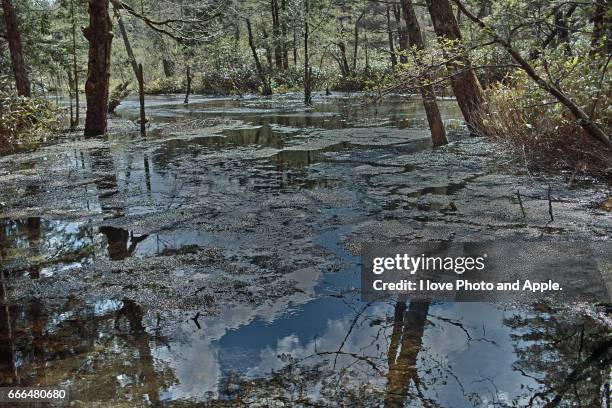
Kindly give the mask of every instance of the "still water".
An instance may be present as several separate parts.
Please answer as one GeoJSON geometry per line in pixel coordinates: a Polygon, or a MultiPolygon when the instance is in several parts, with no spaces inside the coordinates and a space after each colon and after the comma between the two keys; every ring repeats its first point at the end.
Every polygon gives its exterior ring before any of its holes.
{"type": "Polygon", "coordinates": [[[69,386],[75,406],[354,406],[421,407],[608,406],[612,337],[606,311],[592,306],[583,309],[534,305],[496,305],[481,303],[418,303],[403,299],[368,303],[361,301],[359,243],[370,240],[456,240],[503,236],[532,238],[550,234],[561,239],[609,239],[612,222],[605,214],[590,211],[585,196],[601,194],[602,187],[594,184],[572,192],[558,182],[556,194],[568,204],[559,209],[552,227],[541,214],[540,186],[485,141],[458,136],[460,114],[452,101],[442,102],[443,115],[454,144],[432,153],[420,102],[395,96],[376,104],[345,95],[317,98],[313,108],[303,108],[298,94],[265,98],[197,97],[186,107],[179,96],[149,97],[147,114],[152,122],[146,139],[132,132],[128,121],[137,118],[137,102],[129,99],[118,109],[123,127],[102,140],[83,140],[76,135],[38,150],[0,160],[0,256],[2,260],[2,308],[0,312],[0,384],[5,385],[69,386]],[[509,196],[516,182],[525,192],[530,218],[522,219],[509,196]]]}

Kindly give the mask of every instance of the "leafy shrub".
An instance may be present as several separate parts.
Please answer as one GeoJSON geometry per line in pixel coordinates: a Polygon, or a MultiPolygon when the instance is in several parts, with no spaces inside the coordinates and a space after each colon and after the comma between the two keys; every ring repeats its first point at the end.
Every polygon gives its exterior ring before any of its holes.
{"type": "MultiPolygon", "coordinates": [[[[516,71],[503,83],[498,83],[487,90],[490,111],[484,115],[484,120],[492,137],[516,150],[532,168],[548,168],[567,169],[577,174],[586,173],[612,179],[612,164],[607,150],[603,144],[593,140],[583,129],[567,109],[546,92],[535,86],[523,71],[516,71]]],[[[608,135],[612,129],[610,97],[610,83],[600,84],[601,72],[599,68],[588,61],[581,62],[574,59],[568,63],[581,65],[560,82],[562,89],[588,113],[608,135]]]]}
{"type": "Polygon", "coordinates": [[[175,77],[161,78],[154,79],[154,80],[145,82],[145,92],[148,94],[159,95],[157,94],[180,93],[185,92],[186,86],[185,80],[187,79],[176,76],[175,77]]]}
{"type": "Polygon", "coordinates": [[[0,80],[0,154],[5,154],[10,153],[21,147],[31,147],[36,145],[53,132],[60,129],[59,111],[48,101],[40,98],[30,98],[20,97],[8,90],[8,84],[0,80]]]}

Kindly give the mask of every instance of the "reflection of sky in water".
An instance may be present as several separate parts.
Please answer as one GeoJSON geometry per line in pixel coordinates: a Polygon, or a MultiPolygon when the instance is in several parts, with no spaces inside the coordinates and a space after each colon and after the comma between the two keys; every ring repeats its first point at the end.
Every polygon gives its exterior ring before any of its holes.
{"type": "MultiPolygon", "coordinates": [[[[156,357],[166,361],[175,368],[178,384],[167,390],[166,397],[173,399],[197,395],[204,396],[207,391],[218,393],[219,378],[235,373],[252,378],[265,376],[286,366],[286,355],[309,364],[324,358],[336,363],[337,369],[354,365],[355,358],[345,355],[316,357],[317,353],[336,352],[342,343],[342,351],[369,357],[379,365],[385,367],[391,332],[391,324],[383,322],[393,315],[393,307],[387,303],[375,303],[368,305],[358,300],[359,293],[341,298],[326,295],[358,284],[359,258],[346,253],[338,246],[340,235],[346,233],[346,228],[322,234],[321,243],[351,262],[350,268],[338,273],[325,273],[320,281],[312,279],[310,283],[319,297],[301,303],[288,305],[285,312],[263,308],[252,310],[247,307],[231,310],[223,310],[218,317],[201,320],[202,330],[196,330],[190,325],[184,326],[189,340],[173,347],[172,353],[162,348],[157,350],[156,357]]],[[[435,400],[446,406],[456,406],[458,399],[467,401],[468,396],[473,393],[480,394],[483,400],[492,402],[510,398],[521,392],[521,386],[537,384],[511,368],[515,358],[510,328],[503,325],[504,311],[496,306],[477,303],[448,303],[431,305],[429,312],[431,324],[425,328],[422,350],[419,356],[419,375],[424,382],[431,382],[435,389],[435,400]],[[462,329],[446,321],[460,322],[470,335],[470,341],[462,329]],[[442,368],[445,379],[435,377],[436,368],[442,368]]],[[[384,378],[373,376],[372,380],[378,379],[384,385],[384,378]]]]}

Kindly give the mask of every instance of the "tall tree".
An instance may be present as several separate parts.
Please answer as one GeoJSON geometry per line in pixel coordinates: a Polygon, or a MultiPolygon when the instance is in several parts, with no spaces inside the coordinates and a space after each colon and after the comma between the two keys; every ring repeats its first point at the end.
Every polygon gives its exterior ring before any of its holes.
{"type": "Polygon", "coordinates": [[[12,69],[18,95],[29,97],[30,95],[30,85],[27,74],[24,58],[20,32],[18,26],[16,12],[11,0],[2,0],[2,5],[5,23],[6,32],[10,53],[12,69]]]}
{"type": "Polygon", "coordinates": [[[89,20],[89,26],[83,30],[85,36],[89,43],[88,64],[88,77],[85,86],[87,105],[84,136],[93,136],[105,134],[107,127],[107,118],[112,41],[113,37],[111,20],[109,14],[109,0],[88,0],[89,20]]]}
{"type": "Polygon", "coordinates": [[[442,42],[449,40],[455,43],[459,48],[456,54],[449,58],[447,65],[451,75],[450,80],[453,91],[466,122],[472,131],[479,133],[486,133],[482,120],[482,114],[485,107],[485,99],[483,90],[477,77],[472,67],[471,62],[461,45],[462,38],[459,26],[449,0],[426,0],[427,5],[436,34],[442,42]]]}
{"type": "MultiPolygon", "coordinates": [[[[432,137],[434,147],[444,145],[448,143],[440,113],[434,88],[431,84],[433,78],[427,69],[423,74],[424,78],[420,79],[419,87],[432,137]]],[[[414,8],[412,0],[401,0],[401,4],[404,17],[407,27],[408,40],[413,49],[416,62],[419,66],[423,67],[421,53],[425,47],[419,23],[414,8]]]]}

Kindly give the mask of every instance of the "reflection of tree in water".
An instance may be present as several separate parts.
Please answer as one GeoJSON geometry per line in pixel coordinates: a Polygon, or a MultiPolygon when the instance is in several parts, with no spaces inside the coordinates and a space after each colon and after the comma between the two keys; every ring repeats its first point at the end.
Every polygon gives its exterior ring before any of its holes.
{"type": "Polygon", "coordinates": [[[60,384],[71,384],[71,399],[75,401],[86,401],[104,406],[161,406],[160,391],[167,388],[175,382],[174,374],[167,366],[161,365],[154,359],[151,348],[160,339],[148,333],[145,329],[143,310],[133,300],[125,299],[121,302],[109,302],[101,304],[83,304],[72,298],[52,307],[37,298],[25,304],[10,304],[4,296],[0,318],[0,384],[6,385],[17,384],[24,386],[56,386],[60,384]]]}
{"type": "Polygon", "coordinates": [[[135,251],[139,243],[147,238],[149,235],[136,236],[131,232],[124,229],[107,226],[100,227],[99,231],[106,236],[108,245],[108,252],[110,260],[122,260],[131,256],[135,251]]]}
{"type": "Polygon", "coordinates": [[[394,320],[388,355],[388,370],[386,392],[384,402],[384,407],[403,407],[409,395],[425,400],[421,388],[418,373],[417,358],[422,346],[422,341],[429,310],[430,302],[411,302],[407,311],[405,300],[396,302],[394,313],[394,320]]]}
{"type": "Polygon", "coordinates": [[[46,220],[36,217],[13,220],[8,219],[0,220],[0,252],[5,270],[11,273],[27,272],[32,279],[40,278],[40,273],[44,267],[75,262],[88,262],[99,247],[98,243],[90,227],[83,225],[52,220],[46,220]]]}
{"type": "Polygon", "coordinates": [[[610,382],[612,378],[612,331],[588,317],[578,317],[563,311],[546,307],[542,310],[524,315],[517,314],[505,320],[505,324],[514,330],[513,337],[516,341],[515,350],[519,358],[514,367],[524,375],[536,380],[541,385],[535,390],[528,390],[526,395],[532,406],[557,407],[575,406],[590,407],[611,407],[610,382]]]}
{"type": "Polygon", "coordinates": [[[109,148],[100,148],[90,152],[90,157],[92,172],[95,178],[94,183],[97,189],[99,202],[103,216],[106,218],[119,216],[123,215],[123,208],[112,201],[118,191],[117,176],[115,170],[115,164],[109,148]]]}

